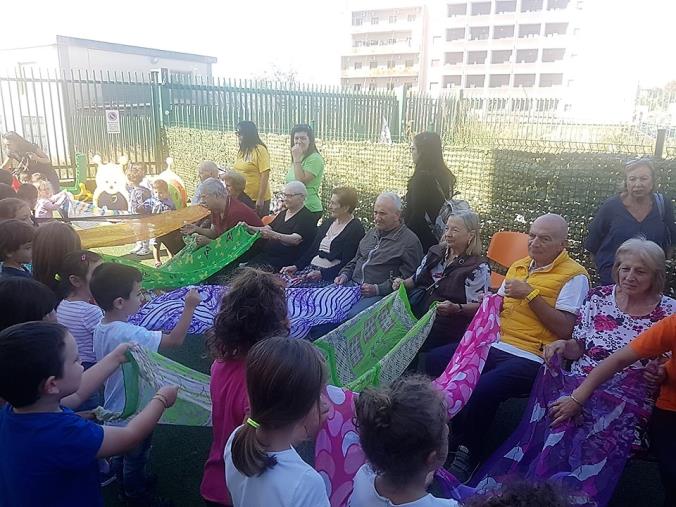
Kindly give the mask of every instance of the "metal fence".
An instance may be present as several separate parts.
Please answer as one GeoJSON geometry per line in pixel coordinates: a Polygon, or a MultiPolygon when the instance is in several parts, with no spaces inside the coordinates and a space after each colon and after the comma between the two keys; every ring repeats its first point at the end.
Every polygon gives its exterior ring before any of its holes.
{"type": "Polygon", "coordinates": [[[42,147],[49,155],[64,180],[73,179],[74,153],[82,153],[90,157],[98,153],[105,160],[114,160],[121,155],[149,165],[151,171],[158,170],[167,154],[166,129],[175,127],[232,132],[237,122],[244,119],[254,121],[262,133],[285,134],[297,123],[311,123],[319,139],[379,142],[407,142],[417,132],[431,130],[441,134],[446,145],[552,151],[652,154],[662,134],[663,155],[676,158],[676,129],[668,128],[660,134],[656,127],[676,114],[676,95],[655,91],[637,94],[635,122],[623,124],[577,122],[561,117],[559,99],[464,97],[458,92],[436,97],[401,89],[389,92],[348,92],[335,88],[278,83],[177,76],[161,70],[153,73],[80,72],[62,73],[30,71],[19,75],[0,77],[0,131],[13,130],[42,147]],[[110,110],[119,116],[118,130],[112,131],[106,117],[110,110]]]}

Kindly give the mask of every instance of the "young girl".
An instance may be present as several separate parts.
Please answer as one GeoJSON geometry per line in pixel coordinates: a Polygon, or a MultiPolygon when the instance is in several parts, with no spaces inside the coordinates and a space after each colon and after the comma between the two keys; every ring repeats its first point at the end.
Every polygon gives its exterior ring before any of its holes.
{"type": "MultiPolygon", "coordinates": [[[[143,208],[146,213],[158,214],[177,209],[171,199],[168,183],[164,180],[158,178],[152,181],[153,191],[153,197],[143,204],[143,208]]],[[[160,267],[162,263],[160,254],[160,250],[162,245],[162,237],[150,239],[150,244],[152,245],[153,257],[155,261],[155,267],[160,267]]]]}
{"type": "Polygon", "coordinates": [[[309,341],[285,338],[270,338],[256,344],[249,352],[246,365],[247,389],[250,405],[250,414],[244,425],[237,429],[229,439],[225,451],[225,478],[235,507],[273,505],[281,507],[328,507],[329,503],[323,479],[311,466],[304,462],[292,445],[305,438],[313,438],[321,424],[325,414],[325,407],[321,399],[326,379],[325,365],[321,354],[309,341]]]}
{"type": "MultiPolygon", "coordinates": [[[[130,164],[128,168],[125,172],[130,190],[130,195],[128,211],[132,214],[136,214],[143,213],[144,209],[143,207],[145,202],[152,197],[151,191],[142,184],[146,176],[145,164],[130,164]]],[[[147,240],[137,242],[134,249],[130,253],[141,256],[145,256],[150,254],[149,244],[147,240]]]]}
{"type": "Polygon", "coordinates": [[[407,376],[399,379],[387,388],[367,389],[359,395],[355,404],[357,424],[362,447],[368,463],[362,466],[355,476],[353,493],[349,503],[350,507],[385,507],[404,504],[408,507],[449,507],[458,505],[455,501],[436,498],[426,492],[435,470],[443,465],[447,456],[449,429],[446,403],[441,393],[433,387],[425,376],[407,376]]]}
{"type": "MultiPolygon", "coordinates": [[[[102,263],[102,258],[97,254],[91,251],[79,250],[67,254],[64,258],[62,266],[58,273],[60,288],[59,296],[63,298],[57,309],[57,321],[67,328],[73,336],[77,344],[80,358],[85,371],[97,363],[93,348],[93,333],[95,328],[100,322],[103,316],[102,310],[96,305],[91,303],[92,297],[89,287],[89,283],[94,269],[102,263]]],[[[101,404],[100,393],[96,392],[78,411],[91,410],[101,404]]]]}
{"type": "Polygon", "coordinates": [[[204,471],[200,492],[207,504],[226,506],[233,505],[224,480],[225,468],[223,453],[226,443],[231,434],[244,420],[249,408],[249,402],[246,389],[246,359],[250,348],[263,339],[288,333],[287,307],[284,286],[280,278],[270,273],[251,268],[245,268],[232,279],[229,292],[224,295],[207,343],[215,360],[211,368],[210,390],[212,403],[213,440],[204,471]]]}
{"type": "Polygon", "coordinates": [[[37,228],[32,247],[32,270],[34,279],[43,283],[53,290],[55,294],[59,294],[59,281],[55,278],[60,269],[66,254],[81,249],[80,237],[70,225],[62,222],[55,221],[44,224],[37,228]]]}
{"type": "Polygon", "coordinates": [[[38,191],[38,197],[35,208],[35,218],[53,218],[54,211],[59,211],[68,195],[64,192],[60,192],[54,195],[51,183],[45,179],[39,178],[34,184],[38,191]]]}

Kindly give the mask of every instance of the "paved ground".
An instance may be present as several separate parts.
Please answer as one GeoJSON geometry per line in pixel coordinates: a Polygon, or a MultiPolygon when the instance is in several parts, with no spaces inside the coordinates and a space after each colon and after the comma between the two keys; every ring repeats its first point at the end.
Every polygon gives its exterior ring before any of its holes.
{"type": "MultiPolygon", "coordinates": [[[[202,469],[211,441],[211,429],[207,428],[160,426],[155,433],[151,464],[153,471],[159,475],[160,479],[157,490],[160,495],[173,500],[177,507],[193,507],[203,506],[199,493],[199,487],[202,475],[202,469]]],[[[618,486],[610,507],[659,507],[662,503],[662,493],[655,463],[635,461],[629,463],[618,486]]],[[[189,336],[183,348],[166,355],[194,369],[207,372],[210,363],[205,354],[202,336],[189,336]]],[[[490,443],[497,446],[512,430],[517,424],[520,410],[523,405],[517,403],[503,409],[498,413],[497,422],[490,443]]],[[[114,483],[104,489],[104,495],[107,507],[115,507],[123,505],[117,499],[117,484],[114,483]]]]}

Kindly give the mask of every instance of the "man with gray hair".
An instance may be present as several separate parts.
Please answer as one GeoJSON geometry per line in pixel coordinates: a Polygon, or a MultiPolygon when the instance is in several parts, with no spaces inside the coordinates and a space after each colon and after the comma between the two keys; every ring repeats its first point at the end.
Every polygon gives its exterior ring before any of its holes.
{"type": "Polygon", "coordinates": [[[356,256],[342,269],[334,283],[341,285],[351,281],[360,285],[361,289],[362,299],[350,309],[347,317],[351,318],[392,292],[392,279],[399,277],[405,279],[414,273],[423,256],[422,246],[416,235],[401,221],[402,203],[398,195],[392,192],[383,192],[377,198],[374,207],[374,219],[375,227],[368,231],[359,244],[356,256]]]}
{"type": "Polygon", "coordinates": [[[191,201],[194,204],[198,204],[201,202],[200,187],[201,183],[205,181],[210,178],[218,179],[220,170],[219,166],[214,162],[210,160],[204,160],[199,164],[198,169],[198,175],[200,183],[197,188],[193,198],[191,201]]]}
{"type": "Polygon", "coordinates": [[[230,197],[226,188],[221,181],[215,178],[208,178],[198,187],[198,192],[201,197],[200,204],[208,208],[211,212],[211,227],[200,227],[194,224],[186,224],[181,229],[182,234],[197,234],[196,240],[198,245],[205,245],[242,221],[250,226],[259,227],[263,225],[256,212],[236,199],[230,197]]]}

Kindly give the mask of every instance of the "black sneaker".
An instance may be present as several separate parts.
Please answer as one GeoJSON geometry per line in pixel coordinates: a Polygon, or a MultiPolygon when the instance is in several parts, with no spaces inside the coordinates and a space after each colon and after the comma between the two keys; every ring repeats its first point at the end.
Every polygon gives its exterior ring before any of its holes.
{"type": "Polygon", "coordinates": [[[460,445],[455,453],[454,459],[448,469],[448,471],[454,475],[459,482],[466,483],[471,477],[475,470],[478,463],[472,457],[468,448],[462,445],[460,445]]]}

